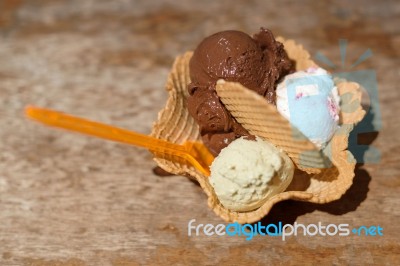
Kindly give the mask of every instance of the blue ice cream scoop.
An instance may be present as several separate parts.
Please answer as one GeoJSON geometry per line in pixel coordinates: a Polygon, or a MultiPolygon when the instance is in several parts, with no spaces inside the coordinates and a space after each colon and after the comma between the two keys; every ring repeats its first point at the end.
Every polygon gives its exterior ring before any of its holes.
{"type": "Polygon", "coordinates": [[[337,88],[334,83],[331,75],[321,68],[310,68],[305,71],[299,71],[286,76],[282,82],[278,86],[276,91],[277,99],[277,110],[286,118],[311,141],[318,147],[322,148],[327,144],[334,134],[338,127],[340,109],[339,105],[340,97],[339,99],[337,88]]]}

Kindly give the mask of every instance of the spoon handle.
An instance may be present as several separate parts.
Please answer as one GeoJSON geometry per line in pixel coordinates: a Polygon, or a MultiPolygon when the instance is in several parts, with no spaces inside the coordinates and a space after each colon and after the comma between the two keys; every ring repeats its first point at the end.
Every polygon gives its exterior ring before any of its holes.
{"type": "Polygon", "coordinates": [[[185,147],[186,146],[176,144],[139,133],[96,122],[48,109],[31,106],[28,106],[25,111],[28,118],[35,120],[50,126],[61,128],[101,138],[118,142],[142,147],[148,149],[156,154],[170,158],[176,156],[185,160],[201,171],[208,174],[208,172],[189,152],[185,147]]]}

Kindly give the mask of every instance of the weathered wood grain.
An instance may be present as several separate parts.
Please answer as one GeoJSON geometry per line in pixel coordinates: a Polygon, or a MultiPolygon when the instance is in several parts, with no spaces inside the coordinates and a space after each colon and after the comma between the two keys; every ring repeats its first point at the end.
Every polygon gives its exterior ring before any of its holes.
{"type": "Polygon", "coordinates": [[[1,0],[0,5],[0,265],[182,265],[283,264],[287,265],[310,264],[395,265],[400,261],[399,229],[400,141],[398,111],[400,107],[399,72],[400,18],[398,1],[387,1],[383,4],[375,1],[278,1],[242,1],[232,6],[226,1],[47,1],[1,0]],[[187,222],[195,218],[197,223],[211,223],[215,225],[222,222],[207,206],[206,197],[198,186],[184,177],[157,177],[151,170],[155,166],[148,151],[43,127],[24,119],[22,112],[26,103],[52,108],[149,134],[151,126],[167,97],[163,89],[169,69],[176,55],[195,48],[196,44],[207,35],[223,29],[239,29],[253,34],[261,26],[271,28],[275,33],[298,41],[314,54],[319,50],[340,66],[338,39],[348,38],[347,67],[369,47],[373,52],[373,57],[351,70],[373,69],[377,75],[383,127],[378,134],[372,134],[373,146],[380,150],[382,157],[380,163],[363,165],[357,169],[354,184],[342,199],[324,206],[291,201],[279,203],[262,222],[305,223],[347,223],[352,226],[379,225],[384,228],[384,236],[310,237],[301,235],[284,241],[273,237],[257,237],[248,242],[243,237],[187,236],[187,222]]]}

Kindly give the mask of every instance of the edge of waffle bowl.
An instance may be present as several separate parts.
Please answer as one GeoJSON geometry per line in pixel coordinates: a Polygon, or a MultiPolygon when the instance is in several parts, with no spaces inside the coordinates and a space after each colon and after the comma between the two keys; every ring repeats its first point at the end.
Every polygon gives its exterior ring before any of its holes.
{"type": "MultiPolygon", "coordinates": [[[[198,181],[208,198],[208,206],[219,216],[227,222],[250,223],[258,221],[268,214],[273,205],[281,201],[289,199],[317,203],[326,203],[340,198],[352,184],[354,173],[355,161],[350,152],[346,150],[348,143],[348,135],[356,123],[360,122],[365,114],[361,107],[361,91],[358,83],[348,82],[342,82],[337,84],[339,95],[350,94],[352,106],[351,112],[341,112],[341,128],[335,134],[325,152],[329,154],[333,166],[323,170],[316,174],[310,174],[296,169],[292,182],[285,192],[280,193],[269,199],[258,209],[247,212],[236,212],[228,210],[221,205],[206,177],[192,166],[154,154],[154,159],[159,166],[165,170],[174,174],[187,176],[198,181]]],[[[180,144],[188,140],[201,142],[197,123],[189,114],[186,107],[187,85],[190,81],[188,64],[193,52],[188,52],[177,57],[169,74],[166,86],[169,96],[165,107],[159,112],[157,121],[153,125],[151,136],[180,144]]],[[[297,44],[292,40],[288,40],[278,37],[278,41],[282,42],[290,58],[296,62],[296,70],[301,70],[313,66],[317,66],[310,58],[309,54],[302,46],[297,44]]]]}

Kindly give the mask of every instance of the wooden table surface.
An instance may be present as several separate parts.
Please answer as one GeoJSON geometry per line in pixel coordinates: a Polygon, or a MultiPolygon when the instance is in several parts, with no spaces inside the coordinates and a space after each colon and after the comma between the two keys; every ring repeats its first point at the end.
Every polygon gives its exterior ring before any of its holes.
{"type": "Polygon", "coordinates": [[[301,264],[342,265],[400,265],[399,229],[400,159],[399,85],[400,7],[399,1],[241,1],[233,6],[227,1],[119,1],[93,0],[51,1],[1,0],[0,5],[0,265],[253,265],[272,264],[295,265],[301,264]],[[188,236],[188,222],[192,219],[199,223],[216,225],[224,222],[208,209],[205,195],[196,184],[181,176],[160,177],[153,174],[152,169],[155,165],[149,153],[145,150],[47,128],[23,118],[24,105],[31,104],[52,108],[149,134],[154,120],[167,99],[164,84],[175,56],[195,47],[207,35],[224,29],[237,29],[253,34],[262,26],[272,29],[274,33],[300,42],[314,55],[320,51],[339,67],[330,71],[371,70],[376,73],[382,122],[379,134],[370,134],[368,142],[381,152],[380,163],[368,163],[357,168],[353,185],[341,199],[325,205],[288,201],[275,206],[264,222],[341,224],[346,223],[353,227],[380,225],[383,229],[384,236],[293,236],[284,241],[277,237],[256,237],[249,242],[243,237],[214,236],[188,236]],[[340,68],[339,39],[348,39],[346,66],[340,68]],[[374,56],[350,70],[349,66],[369,47],[374,56]]]}

